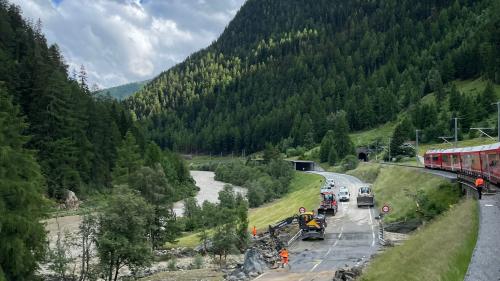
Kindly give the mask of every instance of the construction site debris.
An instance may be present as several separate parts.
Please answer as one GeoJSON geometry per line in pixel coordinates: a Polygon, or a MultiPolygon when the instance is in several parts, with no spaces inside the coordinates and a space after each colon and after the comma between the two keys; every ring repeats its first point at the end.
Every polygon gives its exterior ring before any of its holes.
{"type": "Polygon", "coordinates": [[[354,266],[355,267],[347,268],[342,268],[337,270],[334,275],[333,280],[334,281],[345,281],[354,280],[361,275],[362,271],[362,267],[354,266]]]}

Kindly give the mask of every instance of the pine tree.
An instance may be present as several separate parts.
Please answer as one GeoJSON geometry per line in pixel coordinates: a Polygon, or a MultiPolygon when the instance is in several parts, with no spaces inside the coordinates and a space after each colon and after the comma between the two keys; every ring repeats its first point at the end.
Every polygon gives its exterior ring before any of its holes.
{"type": "Polygon", "coordinates": [[[340,111],[335,114],[334,129],[333,146],[335,147],[336,153],[339,159],[343,159],[347,155],[355,153],[354,145],[351,140],[349,134],[349,126],[347,120],[345,111],[340,111]]]}
{"type": "Polygon", "coordinates": [[[117,152],[117,159],[116,166],[113,171],[113,184],[117,185],[120,184],[124,184],[128,183],[131,175],[141,167],[143,163],[142,158],[140,154],[138,145],[136,143],[134,135],[130,132],[127,132],[123,141],[117,152]]]}
{"type": "Polygon", "coordinates": [[[406,153],[405,152],[402,148],[402,146],[407,139],[408,139],[410,127],[411,125],[406,118],[403,121],[398,124],[395,128],[391,139],[390,146],[391,156],[403,155],[406,153]]]}
{"type": "Polygon", "coordinates": [[[330,166],[334,166],[337,162],[338,160],[338,156],[336,150],[334,146],[332,146],[329,151],[328,157],[327,159],[328,163],[330,166]]]}
{"type": "Polygon", "coordinates": [[[320,161],[323,162],[328,162],[329,157],[331,148],[332,148],[334,136],[334,132],[331,130],[329,130],[323,138],[321,142],[320,149],[320,161]]]}
{"type": "Polygon", "coordinates": [[[32,280],[37,264],[43,257],[45,246],[45,230],[40,221],[45,214],[46,202],[43,197],[43,189],[44,183],[39,166],[35,160],[33,152],[24,148],[28,138],[20,134],[26,130],[27,126],[20,114],[19,108],[14,106],[4,90],[0,88],[0,215],[0,280],[4,278],[8,280],[32,280]]]}
{"type": "Polygon", "coordinates": [[[491,103],[496,102],[496,98],[495,91],[493,85],[490,80],[488,81],[485,88],[481,94],[480,100],[482,108],[485,112],[486,113],[496,112],[496,108],[491,103]]]}

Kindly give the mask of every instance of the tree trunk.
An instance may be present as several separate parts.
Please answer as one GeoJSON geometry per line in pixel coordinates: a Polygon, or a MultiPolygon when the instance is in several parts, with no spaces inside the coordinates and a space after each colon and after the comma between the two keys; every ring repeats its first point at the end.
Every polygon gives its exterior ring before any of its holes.
{"type": "Polygon", "coordinates": [[[117,259],[115,272],[114,281],[117,281],[118,272],[120,267],[120,262],[118,257],[117,259]]]}
{"type": "Polygon", "coordinates": [[[110,254],[110,262],[109,266],[108,281],[112,281],[113,279],[113,269],[114,259],[113,254],[110,254]]]}
{"type": "Polygon", "coordinates": [[[84,281],[85,279],[85,274],[86,276],[85,269],[86,251],[86,241],[84,234],[82,234],[82,263],[80,272],[80,276],[79,281],[84,281]]]}

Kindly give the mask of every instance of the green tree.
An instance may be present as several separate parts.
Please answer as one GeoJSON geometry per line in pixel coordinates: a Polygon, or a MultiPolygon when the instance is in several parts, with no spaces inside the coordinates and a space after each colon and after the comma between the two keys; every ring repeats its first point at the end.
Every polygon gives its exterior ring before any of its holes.
{"type": "Polygon", "coordinates": [[[407,120],[409,119],[404,118],[395,128],[391,139],[390,146],[391,156],[393,157],[399,155],[406,155],[405,151],[402,146],[406,140],[408,140],[410,133],[411,128],[412,130],[411,123],[407,120]]]}
{"type": "Polygon", "coordinates": [[[130,176],[142,166],[143,161],[139,151],[139,147],[136,143],[134,135],[130,132],[127,132],[123,141],[117,152],[117,160],[116,165],[113,171],[113,182],[115,185],[124,184],[128,183],[130,176]]]}
{"type": "Polygon", "coordinates": [[[124,266],[134,269],[149,265],[152,259],[151,243],[148,240],[148,235],[149,223],[153,215],[153,207],[146,202],[141,196],[138,196],[130,191],[122,188],[115,191],[99,218],[96,243],[97,251],[101,265],[104,270],[105,279],[109,281],[116,281],[118,277],[120,268],[124,266]]]}
{"type": "Polygon", "coordinates": [[[152,168],[148,167],[141,167],[130,176],[129,181],[129,187],[138,191],[147,202],[155,206],[159,206],[164,204],[171,203],[171,198],[173,197],[174,191],[171,185],[169,184],[161,166],[157,163],[156,166],[152,168]]]}
{"type": "Polygon", "coordinates": [[[495,112],[496,108],[492,105],[492,103],[497,101],[497,99],[493,85],[491,81],[488,81],[485,88],[481,94],[480,99],[481,108],[483,109],[484,113],[488,113],[495,112]]]}
{"type": "Polygon", "coordinates": [[[343,159],[347,155],[355,153],[354,145],[351,140],[349,134],[349,126],[347,120],[345,111],[340,111],[335,114],[334,122],[334,126],[333,145],[335,147],[336,153],[339,159],[343,159]]]}
{"type": "Polygon", "coordinates": [[[334,146],[332,146],[329,152],[327,161],[330,166],[334,166],[337,162],[338,160],[338,156],[336,150],[334,146]]]}
{"type": "Polygon", "coordinates": [[[269,163],[271,160],[276,159],[280,159],[281,157],[281,155],[279,151],[276,147],[271,144],[267,143],[269,144],[266,144],[266,147],[264,151],[263,158],[265,163],[269,163]]]}
{"type": "Polygon", "coordinates": [[[19,108],[13,105],[4,89],[0,87],[0,214],[0,279],[15,280],[32,280],[39,261],[43,258],[45,247],[45,230],[40,221],[45,215],[46,202],[43,196],[44,181],[39,166],[35,160],[33,152],[23,148],[29,139],[21,134],[26,130],[27,126],[20,114],[19,108]]]}
{"type": "Polygon", "coordinates": [[[154,167],[156,164],[161,163],[162,157],[162,153],[161,149],[156,143],[152,142],[151,142],[147,145],[144,157],[144,164],[149,167],[154,167]]]}
{"type": "Polygon", "coordinates": [[[334,139],[334,132],[331,130],[329,130],[323,138],[321,142],[320,149],[320,161],[323,162],[328,162],[329,157],[331,148],[332,148],[334,139]]]}
{"type": "Polygon", "coordinates": [[[180,228],[176,226],[176,219],[170,208],[173,202],[174,194],[174,190],[168,182],[166,177],[160,164],[158,162],[153,168],[147,167],[142,167],[130,176],[129,187],[140,192],[142,196],[147,202],[153,206],[154,214],[150,223],[149,235],[153,248],[155,249],[161,246],[166,242],[174,242],[180,233],[180,228]]]}

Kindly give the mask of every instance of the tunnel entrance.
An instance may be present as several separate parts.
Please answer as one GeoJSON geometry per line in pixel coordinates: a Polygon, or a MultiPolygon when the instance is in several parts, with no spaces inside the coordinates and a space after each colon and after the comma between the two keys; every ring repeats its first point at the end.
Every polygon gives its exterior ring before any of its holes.
{"type": "Polygon", "coordinates": [[[366,153],[362,152],[361,151],[358,155],[358,159],[361,161],[366,162],[368,161],[368,157],[366,153]]]}
{"type": "Polygon", "coordinates": [[[311,171],[315,170],[315,164],[313,161],[297,160],[292,160],[293,165],[295,170],[300,171],[311,171]]]}

